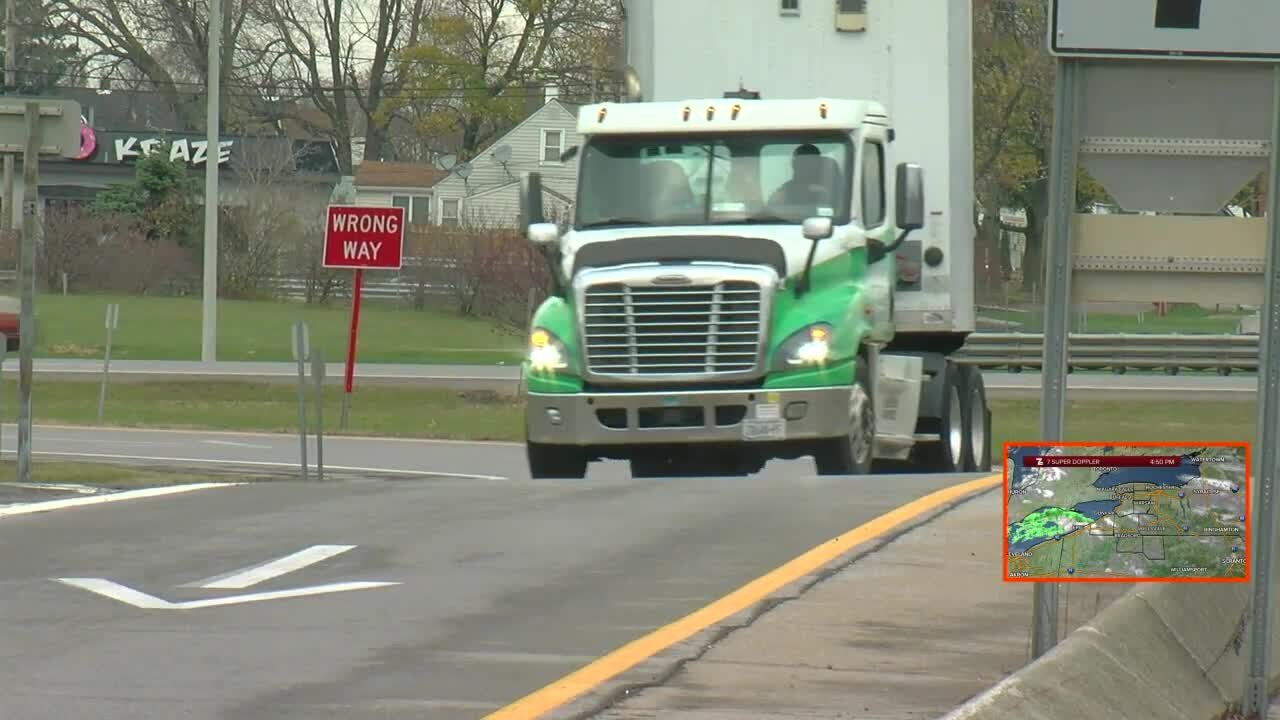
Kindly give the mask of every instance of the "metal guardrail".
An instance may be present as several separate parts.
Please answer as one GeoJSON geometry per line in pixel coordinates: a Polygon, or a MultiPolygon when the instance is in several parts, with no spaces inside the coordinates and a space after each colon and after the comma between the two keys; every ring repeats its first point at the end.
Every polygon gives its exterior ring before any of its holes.
{"type": "MultiPolygon", "coordinates": [[[[1140,334],[1098,333],[1094,334],[1070,334],[1068,346],[1068,365],[1071,370],[1091,370],[1108,369],[1118,374],[1131,370],[1163,370],[1170,375],[1184,370],[1216,370],[1221,376],[1236,372],[1257,372],[1259,365],[1259,337],[1255,335],[1140,334]]],[[[956,357],[958,362],[987,369],[1005,368],[1014,373],[1027,369],[1037,370],[1041,367],[1044,338],[1041,333],[973,333],[956,357]]]]}

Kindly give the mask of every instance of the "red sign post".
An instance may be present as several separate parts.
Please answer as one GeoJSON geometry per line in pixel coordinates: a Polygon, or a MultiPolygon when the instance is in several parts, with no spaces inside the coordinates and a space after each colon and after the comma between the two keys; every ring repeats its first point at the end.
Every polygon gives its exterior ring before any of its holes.
{"type": "Polygon", "coordinates": [[[341,268],[354,270],[351,321],[346,361],[342,423],[345,427],[353,385],[355,358],[364,269],[398,270],[402,268],[405,208],[332,205],[327,208],[322,264],[326,268],[341,268]]]}

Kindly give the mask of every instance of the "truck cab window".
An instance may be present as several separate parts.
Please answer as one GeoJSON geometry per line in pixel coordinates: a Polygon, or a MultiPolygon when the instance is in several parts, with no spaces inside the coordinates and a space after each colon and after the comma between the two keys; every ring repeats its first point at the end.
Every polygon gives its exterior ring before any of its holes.
{"type": "Polygon", "coordinates": [[[817,131],[800,133],[727,133],[722,135],[649,138],[638,136],[600,136],[585,146],[579,181],[579,202],[575,225],[578,229],[650,224],[657,225],[798,224],[815,215],[831,217],[840,225],[849,222],[852,167],[852,149],[847,136],[817,131]]]}
{"type": "Polygon", "coordinates": [[[884,154],[882,145],[877,142],[869,142],[864,145],[862,156],[862,173],[861,202],[864,228],[877,228],[884,222],[886,215],[884,176],[884,154]]]}

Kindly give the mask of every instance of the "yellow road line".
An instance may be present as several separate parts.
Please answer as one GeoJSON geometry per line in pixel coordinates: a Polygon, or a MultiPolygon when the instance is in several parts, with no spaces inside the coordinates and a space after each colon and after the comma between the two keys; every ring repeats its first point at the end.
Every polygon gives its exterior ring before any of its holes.
{"type": "Polygon", "coordinates": [[[832,562],[859,545],[878,538],[898,527],[931,511],[968,496],[1003,484],[1003,475],[997,474],[947,487],[917,499],[869,521],[818,546],[696,611],[621,647],[577,670],[487,716],[485,720],[525,720],[536,718],[573,700],[659,653],[764,600],[777,591],[832,562]]]}

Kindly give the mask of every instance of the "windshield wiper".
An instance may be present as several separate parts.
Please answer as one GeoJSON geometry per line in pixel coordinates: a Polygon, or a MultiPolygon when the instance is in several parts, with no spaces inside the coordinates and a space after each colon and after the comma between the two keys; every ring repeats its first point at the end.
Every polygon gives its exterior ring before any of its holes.
{"type": "Polygon", "coordinates": [[[608,218],[580,225],[578,229],[586,229],[613,226],[636,225],[653,225],[651,221],[634,218],[608,218]]]}

